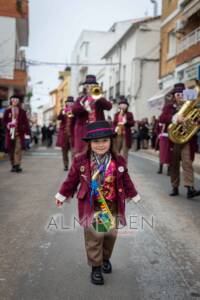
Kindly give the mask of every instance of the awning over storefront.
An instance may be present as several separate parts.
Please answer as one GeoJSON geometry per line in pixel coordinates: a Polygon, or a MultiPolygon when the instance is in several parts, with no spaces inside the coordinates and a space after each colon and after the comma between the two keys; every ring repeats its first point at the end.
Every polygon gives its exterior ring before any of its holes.
{"type": "Polygon", "coordinates": [[[165,96],[171,92],[173,88],[172,87],[168,87],[164,89],[159,91],[153,96],[149,99],[147,100],[148,104],[148,105],[151,109],[156,108],[154,109],[162,110],[163,104],[164,106],[165,96]]]}

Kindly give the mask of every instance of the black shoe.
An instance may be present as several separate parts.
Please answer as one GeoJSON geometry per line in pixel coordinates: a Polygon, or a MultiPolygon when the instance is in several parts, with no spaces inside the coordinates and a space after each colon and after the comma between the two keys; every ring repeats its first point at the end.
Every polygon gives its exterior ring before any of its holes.
{"type": "Polygon", "coordinates": [[[19,173],[23,171],[21,167],[19,166],[21,165],[16,165],[16,172],[19,173]]]}
{"type": "Polygon", "coordinates": [[[162,174],[163,170],[163,165],[161,164],[160,163],[159,168],[157,172],[157,174],[162,174]]]}
{"type": "Polygon", "coordinates": [[[169,195],[171,196],[175,196],[179,195],[179,191],[177,187],[174,187],[169,195]]]}
{"type": "Polygon", "coordinates": [[[112,271],[112,266],[109,260],[104,260],[103,263],[102,269],[103,273],[111,273],[112,271]]]}
{"type": "Polygon", "coordinates": [[[11,172],[16,172],[16,167],[17,166],[13,165],[10,171],[11,172]]]}
{"type": "Polygon", "coordinates": [[[98,285],[102,285],[104,284],[104,280],[101,270],[101,266],[97,267],[92,267],[91,280],[92,283],[98,285]]]}
{"type": "Polygon", "coordinates": [[[168,166],[167,169],[167,176],[170,176],[170,166],[168,166]]]}
{"type": "Polygon", "coordinates": [[[197,191],[193,188],[195,187],[187,187],[187,197],[188,199],[192,198],[196,196],[199,196],[200,195],[200,191],[197,191]]]}

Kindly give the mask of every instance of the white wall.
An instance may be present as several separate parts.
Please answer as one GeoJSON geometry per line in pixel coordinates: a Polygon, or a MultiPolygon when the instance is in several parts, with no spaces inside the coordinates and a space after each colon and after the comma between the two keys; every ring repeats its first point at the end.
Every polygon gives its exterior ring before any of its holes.
{"type": "MultiPolygon", "coordinates": [[[[120,50],[121,52],[121,68],[119,65],[114,67],[108,67],[102,71],[104,75],[101,74],[101,78],[104,83],[104,90],[108,93],[110,87],[114,86],[114,98],[116,93],[116,82],[117,84],[116,71],[120,71],[120,93],[128,97],[130,104],[130,111],[134,112],[135,119],[140,119],[146,117],[150,117],[154,114],[149,109],[147,102],[147,100],[157,92],[158,88],[159,65],[159,61],[150,61],[153,59],[159,59],[160,28],[160,20],[156,20],[150,21],[141,26],[147,30],[135,29],[131,30],[115,47],[108,55],[105,61],[115,63],[120,61],[120,50]]],[[[99,72],[98,76],[100,76],[99,72]]]]}
{"type": "MultiPolygon", "coordinates": [[[[72,53],[71,62],[74,63],[90,63],[99,64],[103,63],[102,57],[109,49],[121,36],[130,26],[132,23],[131,19],[127,21],[114,23],[109,31],[88,31],[84,30],[77,41],[72,53]],[[84,50],[82,46],[84,42],[88,42],[88,54],[86,57],[84,54],[84,50]]],[[[101,70],[102,66],[88,66],[84,67],[80,66],[73,66],[71,72],[71,83],[70,94],[76,97],[78,94],[78,84],[85,79],[86,74],[90,74],[97,75],[100,70],[101,70]]]]}
{"type": "Polygon", "coordinates": [[[0,78],[9,79],[13,79],[14,75],[15,55],[16,34],[16,20],[13,18],[4,17],[0,17],[0,78]]]}

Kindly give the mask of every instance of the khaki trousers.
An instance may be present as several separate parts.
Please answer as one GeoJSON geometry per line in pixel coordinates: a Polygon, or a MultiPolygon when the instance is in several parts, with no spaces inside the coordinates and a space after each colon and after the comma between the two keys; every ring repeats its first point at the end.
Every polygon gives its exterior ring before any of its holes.
{"type": "Polygon", "coordinates": [[[92,227],[88,228],[84,228],[85,245],[87,256],[88,264],[91,266],[100,266],[103,264],[103,260],[106,259],[110,259],[115,243],[117,236],[117,229],[115,229],[109,232],[105,233],[97,233],[92,227]]]}
{"type": "MultiPolygon", "coordinates": [[[[103,264],[103,260],[107,260],[111,257],[117,236],[117,226],[113,229],[108,232],[102,233],[104,232],[96,232],[92,225],[88,228],[84,228],[85,245],[87,256],[88,264],[91,266],[100,266],[103,264]]],[[[117,225],[118,225],[118,221],[116,217],[117,211],[116,203],[110,203],[106,202],[114,218],[116,218],[117,225]]],[[[95,211],[99,211],[99,208],[97,203],[95,206],[95,211]]]]}
{"type": "Polygon", "coordinates": [[[126,145],[126,143],[125,136],[123,135],[118,135],[116,138],[116,149],[119,154],[123,156],[126,161],[128,161],[128,149],[126,145]]]}
{"type": "Polygon", "coordinates": [[[71,144],[71,139],[69,136],[66,140],[65,145],[62,149],[63,162],[64,166],[65,167],[69,167],[69,152],[71,149],[71,161],[73,157],[73,150],[71,144]]]}
{"type": "Polygon", "coordinates": [[[22,154],[22,149],[21,145],[20,138],[18,135],[14,140],[11,140],[10,158],[10,161],[12,166],[19,165],[21,164],[22,154]]]}
{"type": "Polygon", "coordinates": [[[184,186],[186,186],[190,187],[194,186],[194,181],[193,168],[192,161],[190,157],[190,147],[189,143],[183,144],[185,145],[174,144],[173,148],[172,159],[170,167],[171,177],[171,183],[173,187],[178,187],[180,183],[180,161],[182,161],[183,174],[184,186]]]}

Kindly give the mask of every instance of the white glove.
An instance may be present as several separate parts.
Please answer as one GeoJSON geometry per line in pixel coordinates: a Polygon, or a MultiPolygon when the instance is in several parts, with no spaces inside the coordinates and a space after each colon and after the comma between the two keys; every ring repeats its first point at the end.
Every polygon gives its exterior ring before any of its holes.
{"type": "Polygon", "coordinates": [[[128,198],[127,201],[127,203],[131,204],[135,203],[134,204],[138,203],[141,199],[140,195],[138,193],[136,196],[132,198],[128,198]]]}

